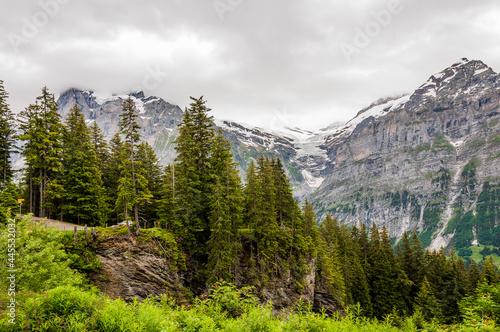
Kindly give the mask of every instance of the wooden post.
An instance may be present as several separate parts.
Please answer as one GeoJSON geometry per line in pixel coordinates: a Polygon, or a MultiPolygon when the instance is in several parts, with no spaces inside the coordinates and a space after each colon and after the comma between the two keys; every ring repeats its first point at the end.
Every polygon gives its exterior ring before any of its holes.
{"type": "Polygon", "coordinates": [[[157,226],[157,224],[155,220],[154,222],[154,228],[158,227],[157,226]]]}
{"type": "Polygon", "coordinates": [[[84,229],[85,231],[85,236],[87,243],[89,242],[87,230],[87,226],[86,224],[84,229]]]}
{"type": "Polygon", "coordinates": [[[77,227],[78,226],[74,226],[74,241],[76,245],[78,241],[77,227]]]}
{"type": "Polygon", "coordinates": [[[92,227],[91,230],[92,237],[92,241],[93,245],[95,242],[96,237],[97,239],[97,234],[94,227],[92,227]]]}

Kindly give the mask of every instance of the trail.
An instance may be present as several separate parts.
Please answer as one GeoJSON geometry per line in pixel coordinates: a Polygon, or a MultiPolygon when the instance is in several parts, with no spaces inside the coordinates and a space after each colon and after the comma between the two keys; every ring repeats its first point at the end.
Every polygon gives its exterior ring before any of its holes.
{"type": "Polygon", "coordinates": [[[73,231],[75,226],[77,227],[77,230],[84,230],[85,228],[84,226],[80,226],[56,220],[44,218],[36,217],[32,216],[31,219],[32,220],[51,227],[56,227],[60,230],[69,231],[73,231]]]}

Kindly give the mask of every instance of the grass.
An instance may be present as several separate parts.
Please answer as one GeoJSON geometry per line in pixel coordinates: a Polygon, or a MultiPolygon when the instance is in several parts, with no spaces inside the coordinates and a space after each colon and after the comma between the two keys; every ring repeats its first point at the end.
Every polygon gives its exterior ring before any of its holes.
{"type": "MultiPolygon", "coordinates": [[[[473,245],[469,247],[472,251],[472,253],[471,258],[475,261],[479,263],[479,262],[483,261],[483,257],[480,253],[480,251],[484,249],[486,247],[490,247],[488,248],[493,249],[494,246],[486,246],[482,245],[476,246],[477,245],[473,245]]],[[[495,264],[496,265],[500,267],[500,256],[497,256],[499,255],[493,253],[493,254],[490,255],[493,257],[495,264]]]]}
{"type": "MultiPolygon", "coordinates": [[[[140,331],[146,332],[163,331],[311,331],[401,331],[392,323],[399,317],[388,317],[384,320],[377,321],[361,317],[354,312],[348,312],[344,318],[337,314],[330,318],[323,314],[313,313],[308,303],[300,302],[289,312],[274,315],[271,304],[260,305],[251,296],[227,286],[220,295],[215,290],[205,299],[199,299],[190,305],[177,306],[171,298],[163,295],[160,302],[152,298],[141,302],[126,303],[120,299],[112,300],[106,296],[95,291],[85,291],[71,287],[59,287],[40,294],[30,294],[17,308],[15,324],[8,323],[8,317],[0,317],[0,330],[5,331],[140,331]]],[[[400,324],[403,331],[416,331],[415,321],[409,316],[400,324]]]]}

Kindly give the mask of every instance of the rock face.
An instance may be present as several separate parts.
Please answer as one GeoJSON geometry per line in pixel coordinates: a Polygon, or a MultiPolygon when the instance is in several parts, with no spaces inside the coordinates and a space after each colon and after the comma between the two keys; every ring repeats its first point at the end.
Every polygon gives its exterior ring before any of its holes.
{"type": "Polygon", "coordinates": [[[377,102],[359,113],[357,117],[336,132],[327,138],[322,148],[326,150],[331,162],[323,173],[325,180],[312,197],[316,209],[322,215],[329,213],[346,223],[351,225],[362,222],[370,226],[375,223],[380,227],[384,224],[392,237],[400,237],[404,231],[417,231],[425,245],[433,249],[449,245],[468,246],[475,240],[473,232],[482,244],[493,244],[500,241],[498,206],[500,174],[500,76],[482,62],[464,59],[432,77],[410,95],[377,102]]]}
{"type": "MultiPolygon", "coordinates": [[[[101,263],[102,270],[89,276],[92,283],[113,299],[120,298],[126,301],[132,301],[136,296],[140,301],[148,297],[156,297],[167,293],[182,303],[189,300],[191,286],[188,281],[193,278],[186,277],[190,272],[179,272],[175,267],[174,262],[162,253],[170,249],[161,246],[158,242],[151,239],[147,241],[139,240],[134,236],[128,237],[124,235],[112,235],[99,242],[93,250],[101,263]]],[[[263,302],[271,301],[276,310],[292,308],[301,299],[314,305],[315,309],[319,310],[323,308],[329,313],[340,310],[340,306],[325,293],[321,293],[321,288],[316,283],[316,265],[314,260],[311,260],[309,272],[304,279],[305,286],[301,292],[296,291],[292,277],[285,280],[273,280],[266,288],[258,290],[263,302]]],[[[205,288],[202,292],[208,292],[205,288]]]]}
{"type": "Polygon", "coordinates": [[[100,272],[89,276],[92,283],[98,286],[100,290],[114,299],[119,297],[127,301],[131,301],[135,297],[142,300],[150,296],[158,296],[167,292],[174,295],[181,300],[183,299],[181,279],[178,273],[170,268],[170,261],[158,253],[158,249],[154,243],[149,243],[139,242],[133,237],[129,238],[124,236],[113,236],[108,238],[94,249],[101,263],[102,267],[100,272]]]}

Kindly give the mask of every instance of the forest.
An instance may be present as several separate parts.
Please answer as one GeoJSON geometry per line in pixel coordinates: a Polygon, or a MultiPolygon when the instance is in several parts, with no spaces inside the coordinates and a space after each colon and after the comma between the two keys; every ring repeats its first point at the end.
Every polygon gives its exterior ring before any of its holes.
{"type": "Polygon", "coordinates": [[[348,229],[329,214],[319,222],[310,203],[296,201],[281,160],[261,157],[252,161],[242,180],[232,156],[230,144],[216,127],[203,97],[195,98],[185,112],[175,144],[176,160],[165,167],[160,166],[152,146],[141,140],[135,105],[130,97],[123,102],[118,133],[108,142],[95,122],[86,120],[76,104],[62,120],[54,97],[45,86],[33,103],[15,117],[8,104],[8,95],[0,80],[0,162],[2,169],[0,200],[1,296],[0,300],[1,326],[4,331],[267,331],[318,331],[461,330],[465,331],[494,330],[500,319],[500,274],[491,258],[479,265],[472,259],[465,261],[450,251],[425,251],[417,233],[405,234],[395,245],[384,227],[360,225],[348,229]],[[82,263],[81,250],[91,250],[91,246],[77,249],[72,243],[72,233],[44,227],[18,215],[20,198],[24,199],[23,214],[55,219],[80,225],[95,226],[100,237],[112,231],[109,226],[123,222],[123,236],[138,238],[150,231],[167,240],[168,247],[177,254],[177,267],[189,276],[189,294],[181,303],[167,294],[161,298],[127,303],[120,299],[111,300],[88,282],[86,272],[99,269],[98,261],[91,267],[82,263]],[[327,311],[302,300],[281,311],[262,301],[264,292],[290,280],[294,292],[299,294],[306,289],[308,275],[314,275],[317,288],[335,304],[336,310],[327,311]],[[16,320],[9,316],[10,290],[9,271],[16,262],[16,320]],[[11,163],[13,153],[21,153],[25,162],[22,171],[13,171],[11,163]],[[15,251],[10,250],[9,229],[16,229],[15,251]]]}

